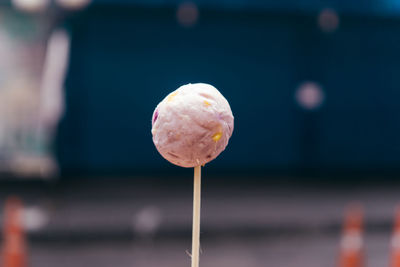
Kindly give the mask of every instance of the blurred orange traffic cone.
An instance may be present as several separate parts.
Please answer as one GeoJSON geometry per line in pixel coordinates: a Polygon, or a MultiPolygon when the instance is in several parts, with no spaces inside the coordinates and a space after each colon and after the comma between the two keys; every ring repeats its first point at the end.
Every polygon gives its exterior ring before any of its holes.
{"type": "Polygon", "coordinates": [[[26,240],[22,225],[22,203],[20,199],[16,197],[10,197],[6,200],[4,214],[3,236],[2,259],[2,267],[26,267],[27,265],[26,244],[26,240]]]}
{"type": "Polygon", "coordinates": [[[364,260],[363,229],[363,211],[361,205],[357,204],[353,204],[348,207],[345,215],[344,222],[343,230],[340,244],[339,259],[338,267],[363,267],[365,264],[364,260]]]}
{"type": "Polygon", "coordinates": [[[396,208],[395,215],[395,219],[393,232],[391,240],[390,249],[391,247],[391,253],[390,266],[393,267],[400,267],[400,206],[396,208]]]}

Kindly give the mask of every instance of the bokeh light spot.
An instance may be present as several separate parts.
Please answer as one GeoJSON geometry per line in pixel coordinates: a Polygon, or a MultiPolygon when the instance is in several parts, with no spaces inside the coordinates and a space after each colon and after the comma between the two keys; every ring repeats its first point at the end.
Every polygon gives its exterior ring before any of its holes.
{"type": "Polygon", "coordinates": [[[314,82],[303,82],[298,88],[295,94],[295,98],[298,104],[303,108],[309,110],[313,110],[318,108],[323,104],[325,97],[324,93],[320,85],[314,82]]]}
{"type": "Polygon", "coordinates": [[[25,230],[32,232],[32,231],[36,231],[40,230],[46,226],[49,220],[48,214],[45,210],[38,206],[30,206],[32,207],[28,207],[24,208],[23,213],[23,221],[25,230]]]}
{"type": "Polygon", "coordinates": [[[132,221],[133,231],[137,234],[144,236],[153,234],[157,231],[161,224],[162,220],[161,211],[156,207],[150,206],[146,206],[148,207],[144,207],[140,210],[133,216],[132,221]]]}
{"type": "Polygon", "coordinates": [[[185,2],[181,4],[180,4],[177,10],[176,14],[177,20],[179,24],[185,27],[191,27],[195,25],[198,21],[199,17],[199,12],[198,8],[194,3],[190,2],[185,2]]]}
{"type": "Polygon", "coordinates": [[[49,4],[49,0],[12,0],[12,3],[14,7],[21,11],[30,13],[43,11],[48,5],[49,4]]]}
{"type": "Polygon", "coordinates": [[[328,8],[326,8],[321,11],[318,16],[318,25],[323,32],[331,33],[332,32],[336,31],[339,26],[339,17],[336,11],[332,9],[328,8]]]}

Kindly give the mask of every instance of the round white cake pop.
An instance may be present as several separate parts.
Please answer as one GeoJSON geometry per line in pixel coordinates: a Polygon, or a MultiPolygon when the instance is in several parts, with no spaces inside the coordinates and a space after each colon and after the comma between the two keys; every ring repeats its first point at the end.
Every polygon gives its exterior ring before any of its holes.
{"type": "Polygon", "coordinates": [[[228,102],[216,88],[208,84],[201,83],[183,85],[170,94],[158,104],[153,114],[152,123],[152,129],[153,141],[157,149],[162,156],[173,164],[183,167],[193,167],[203,165],[214,159],[225,149],[232,134],[234,126],[234,118],[228,102]]]}

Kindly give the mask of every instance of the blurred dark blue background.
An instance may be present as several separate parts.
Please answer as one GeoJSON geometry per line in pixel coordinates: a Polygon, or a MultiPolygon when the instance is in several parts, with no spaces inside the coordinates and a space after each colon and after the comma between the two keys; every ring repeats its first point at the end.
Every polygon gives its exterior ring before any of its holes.
{"type": "Polygon", "coordinates": [[[66,24],[72,35],[71,58],[66,84],[66,114],[59,127],[56,148],[61,170],[65,173],[118,173],[131,174],[164,171],[177,172],[180,168],[172,166],[159,155],[152,142],[150,130],[153,109],[169,92],[188,82],[205,82],[215,85],[230,102],[235,118],[235,129],[227,150],[206,167],[212,172],[255,172],[304,174],[352,171],[356,173],[379,172],[398,173],[400,160],[400,89],[400,52],[398,48],[400,41],[400,20],[396,13],[396,7],[400,9],[400,1],[341,1],[331,2],[309,1],[199,1],[196,6],[199,18],[190,27],[180,24],[176,16],[178,1],[112,1],[98,0],[83,12],[69,17],[66,24]],[[310,109],[299,104],[296,94],[304,83],[317,85],[317,93],[324,96],[317,107],[310,109]],[[328,18],[321,18],[322,10],[328,10],[328,18]]]}

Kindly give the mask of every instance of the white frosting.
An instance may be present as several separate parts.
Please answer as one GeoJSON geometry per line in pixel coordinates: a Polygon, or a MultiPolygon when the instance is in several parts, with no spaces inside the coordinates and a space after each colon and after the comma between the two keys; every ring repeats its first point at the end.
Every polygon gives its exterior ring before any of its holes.
{"type": "Polygon", "coordinates": [[[183,85],[170,94],[160,102],[153,113],[152,126],[153,141],[157,149],[162,156],[173,164],[183,167],[193,167],[206,164],[215,158],[225,149],[232,134],[234,126],[234,118],[228,102],[216,88],[208,84],[200,83],[183,85]]]}

